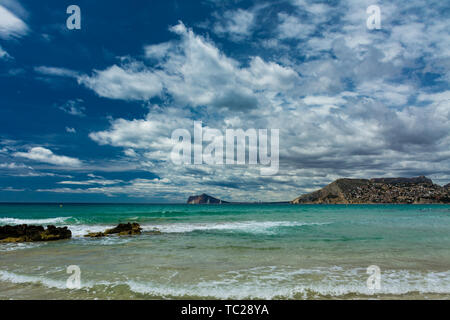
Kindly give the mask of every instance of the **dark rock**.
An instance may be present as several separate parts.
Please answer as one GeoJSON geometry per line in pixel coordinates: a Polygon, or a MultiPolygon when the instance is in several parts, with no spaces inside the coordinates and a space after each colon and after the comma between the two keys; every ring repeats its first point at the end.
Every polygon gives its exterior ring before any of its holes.
{"type": "Polygon", "coordinates": [[[203,195],[191,196],[189,197],[187,201],[188,204],[221,204],[228,203],[228,202],[215,198],[206,194],[201,194],[203,195]]]}
{"type": "Polygon", "coordinates": [[[141,229],[139,224],[137,223],[129,223],[125,224],[119,224],[117,227],[110,229],[105,230],[105,235],[111,234],[128,235],[132,235],[141,234],[142,229],[141,229]]]}
{"type": "Polygon", "coordinates": [[[94,237],[92,238],[104,237],[105,235],[105,233],[101,232],[92,232],[94,233],[89,233],[83,236],[86,237],[94,237]]]}
{"type": "Polygon", "coordinates": [[[339,179],[321,189],[311,193],[303,195],[290,202],[294,204],[369,204],[380,203],[417,204],[440,203],[450,203],[450,189],[435,184],[429,179],[423,176],[412,178],[376,178],[368,180],[366,179],[339,179]]]}
{"type": "Polygon", "coordinates": [[[113,234],[118,234],[119,236],[126,235],[136,235],[141,234],[142,229],[141,229],[139,224],[137,223],[128,223],[124,224],[120,224],[116,227],[111,229],[108,229],[103,232],[95,232],[86,234],[85,237],[90,237],[95,238],[102,237],[113,234]]]}
{"type": "Polygon", "coordinates": [[[48,225],[46,230],[44,227],[31,225],[30,226],[23,224],[25,225],[10,226],[8,225],[4,226],[0,226],[0,242],[22,242],[45,241],[49,241],[67,239],[71,238],[72,234],[70,230],[66,227],[56,227],[53,225],[48,225]]]}

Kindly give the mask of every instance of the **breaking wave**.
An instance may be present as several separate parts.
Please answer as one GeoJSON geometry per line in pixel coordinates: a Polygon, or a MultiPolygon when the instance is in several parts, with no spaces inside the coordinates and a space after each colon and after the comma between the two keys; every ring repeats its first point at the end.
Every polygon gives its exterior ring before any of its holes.
{"type": "Polygon", "coordinates": [[[4,218],[0,218],[0,225],[7,225],[5,224],[11,225],[32,224],[36,225],[49,224],[61,224],[72,218],[73,217],[61,217],[42,219],[28,219],[10,218],[6,217],[4,218]]]}
{"type": "Polygon", "coordinates": [[[226,222],[204,223],[183,223],[161,224],[156,224],[148,226],[143,226],[144,231],[149,231],[156,228],[157,229],[164,233],[185,233],[199,231],[237,231],[251,233],[266,233],[271,234],[275,233],[276,229],[282,227],[295,227],[319,225],[329,224],[327,223],[310,223],[302,222],[280,221],[267,221],[263,222],[257,221],[243,221],[239,222],[226,222]]]}
{"type": "MultiPolygon", "coordinates": [[[[128,286],[128,293],[121,291],[124,295],[141,294],[148,297],[161,298],[186,298],[249,299],[304,299],[356,297],[369,297],[380,298],[391,295],[398,296],[414,294],[426,297],[427,294],[450,294],[450,271],[421,273],[404,270],[383,272],[382,285],[380,290],[372,291],[366,287],[364,269],[357,269],[343,270],[339,267],[325,268],[281,270],[275,267],[264,267],[245,270],[234,271],[223,274],[221,279],[215,280],[201,281],[189,284],[161,283],[154,281],[138,281],[134,280],[120,281],[82,281],[82,290],[95,291],[101,286],[109,290],[117,286],[128,286]],[[293,277],[313,275],[322,279],[313,281],[307,277],[292,282],[293,277]]],[[[47,277],[22,275],[7,271],[0,271],[0,281],[18,284],[40,284],[48,288],[66,289],[65,281],[51,279],[47,277]]]]}

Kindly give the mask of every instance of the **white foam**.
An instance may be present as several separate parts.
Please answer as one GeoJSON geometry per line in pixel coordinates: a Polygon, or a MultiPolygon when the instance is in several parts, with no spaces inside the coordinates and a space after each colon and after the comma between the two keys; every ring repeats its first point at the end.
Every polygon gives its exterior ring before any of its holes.
{"type": "Polygon", "coordinates": [[[5,243],[0,246],[0,252],[5,252],[19,250],[35,248],[44,245],[44,243],[5,243]]]}
{"type": "Polygon", "coordinates": [[[0,280],[2,281],[21,284],[26,283],[39,283],[47,287],[51,288],[66,289],[66,281],[60,281],[42,277],[25,275],[21,275],[11,272],[0,270],[0,280]]]}
{"type": "Polygon", "coordinates": [[[9,224],[10,225],[32,224],[38,225],[45,224],[54,224],[63,223],[67,220],[71,218],[72,217],[60,217],[44,219],[28,219],[10,218],[6,217],[4,218],[0,218],[0,224],[5,225],[9,224]]]}
{"type": "Polygon", "coordinates": [[[69,225],[67,226],[70,231],[71,229],[72,235],[72,237],[82,237],[87,234],[91,232],[102,232],[108,229],[116,227],[112,225],[86,225],[80,224],[78,225],[69,225]]]}
{"type": "Polygon", "coordinates": [[[238,222],[200,223],[181,223],[163,224],[143,225],[142,227],[144,231],[150,231],[156,228],[157,229],[164,233],[184,233],[196,231],[219,230],[223,230],[238,231],[252,233],[266,233],[270,234],[274,233],[274,228],[283,227],[295,227],[313,225],[322,225],[328,223],[311,223],[303,222],[281,221],[267,221],[263,222],[257,221],[242,221],[238,222]]]}
{"type": "MultiPolygon", "coordinates": [[[[119,285],[127,285],[132,292],[149,295],[155,297],[177,298],[192,297],[227,299],[312,299],[320,297],[341,297],[349,294],[376,297],[384,295],[404,295],[409,293],[428,294],[450,294],[450,271],[440,272],[421,272],[405,270],[392,270],[384,271],[382,275],[381,289],[376,291],[369,290],[366,286],[367,275],[364,268],[344,269],[340,267],[301,269],[290,268],[271,266],[273,267],[261,267],[227,272],[220,275],[220,279],[181,284],[172,282],[166,283],[159,283],[155,281],[139,282],[135,280],[119,281],[82,281],[82,289],[90,289],[99,284],[110,288],[119,285]],[[307,276],[315,274],[315,280],[307,276]],[[307,277],[297,277],[303,274],[307,277]]],[[[38,283],[49,288],[67,289],[65,281],[51,279],[47,277],[22,275],[7,271],[0,270],[0,281],[22,284],[31,283],[38,283]]]]}
{"type": "MultiPolygon", "coordinates": [[[[3,270],[0,270],[0,281],[8,282],[13,283],[19,284],[36,283],[43,285],[46,287],[51,288],[64,289],[73,290],[68,288],[66,280],[57,280],[46,277],[41,276],[37,276],[23,275],[3,270]]],[[[96,285],[102,285],[111,286],[116,284],[110,282],[104,281],[95,282],[82,280],[80,284],[82,289],[88,289],[93,287],[96,285]]]]}
{"type": "Polygon", "coordinates": [[[357,270],[342,271],[339,273],[331,272],[325,268],[305,269],[291,271],[284,275],[276,272],[270,277],[253,277],[247,278],[240,272],[234,277],[229,277],[214,281],[203,281],[197,284],[188,284],[176,286],[172,284],[161,284],[154,282],[145,283],[133,281],[127,283],[131,290],[138,293],[161,297],[193,297],[227,299],[313,299],[322,296],[340,297],[351,294],[364,296],[393,295],[404,295],[409,293],[430,294],[450,294],[450,271],[442,272],[416,273],[404,270],[387,272],[382,279],[382,286],[380,290],[373,291],[368,289],[365,281],[367,277],[361,268],[359,272],[365,275],[361,277],[348,277],[357,270]],[[312,282],[311,278],[299,279],[295,281],[287,280],[296,275],[307,275],[309,274],[324,274],[323,279],[312,282]]]}

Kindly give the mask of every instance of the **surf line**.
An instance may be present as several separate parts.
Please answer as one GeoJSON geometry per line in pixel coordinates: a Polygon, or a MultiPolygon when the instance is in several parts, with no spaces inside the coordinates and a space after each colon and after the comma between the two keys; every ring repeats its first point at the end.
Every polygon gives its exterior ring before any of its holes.
{"type": "Polygon", "coordinates": [[[212,317],[213,317],[215,311],[215,307],[206,307],[198,306],[200,307],[192,306],[189,303],[188,306],[182,307],[181,314],[184,315],[208,315],[210,319],[212,317]]]}

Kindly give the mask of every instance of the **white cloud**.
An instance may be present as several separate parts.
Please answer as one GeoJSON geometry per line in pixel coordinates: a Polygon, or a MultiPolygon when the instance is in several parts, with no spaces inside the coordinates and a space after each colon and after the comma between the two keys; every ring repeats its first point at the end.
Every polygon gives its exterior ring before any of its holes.
{"type": "Polygon", "coordinates": [[[58,184],[71,185],[102,185],[104,186],[109,185],[113,185],[118,184],[124,182],[120,180],[95,179],[90,179],[92,180],[80,181],[62,181],[58,182],[58,184]]]}
{"type": "Polygon", "coordinates": [[[18,164],[14,162],[10,162],[12,163],[0,163],[0,169],[21,169],[25,168],[29,169],[32,167],[26,166],[23,164],[18,164]]]}
{"type": "Polygon", "coordinates": [[[62,166],[77,167],[81,166],[82,162],[78,159],[70,157],[57,155],[50,150],[42,147],[34,147],[25,152],[17,152],[13,154],[16,157],[20,157],[25,158],[36,161],[53,164],[55,165],[62,166]]]}
{"type": "Polygon", "coordinates": [[[233,110],[245,110],[255,108],[259,104],[257,91],[277,91],[291,88],[298,77],[295,71],[273,62],[266,62],[258,57],[253,58],[248,68],[241,67],[240,63],[226,56],[210,41],[196,34],[192,30],[187,28],[181,22],[169,29],[180,36],[180,40],[169,45],[165,43],[146,47],[147,56],[161,59],[156,71],[138,62],[127,63],[122,66],[114,65],[102,71],[94,71],[93,76],[82,76],[78,78],[79,83],[84,85],[93,90],[101,96],[115,99],[134,100],[147,100],[160,95],[163,90],[172,97],[178,106],[206,106],[216,108],[227,108],[233,110]]]}
{"type": "Polygon", "coordinates": [[[313,24],[305,23],[299,18],[295,16],[284,13],[278,13],[278,17],[280,21],[280,25],[278,26],[279,36],[282,39],[294,38],[299,39],[304,39],[308,37],[315,30],[315,26],[313,24]]]}
{"type": "Polygon", "coordinates": [[[9,52],[6,52],[0,45],[0,60],[8,60],[12,58],[8,53],[9,52]]]}
{"type": "Polygon", "coordinates": [[[230,10],[225,12],[218,17],[220,21],[216,22],[213,29],[216,34],[223,36],[228,35],[232,40],[239,41],[244,39],[250,36],[252,32],[252,28],[255,22],[255,13],[248,10],[238,9],[236,10],[230,10]]]}
{"type": "Polygon", "coordinates": [[[345,104],[346,100],[339,96],[338,97],[320,96],[308,96],[303,99],[303,100],[306,105],[340,105],[345,104]]]}
{"type": "Polygon", "coordinates": [[[160,59],[165,57],[171,48],[172,49],[175,45],[171,42],[166,42],[164,43],[156,44],[152,45],[148,45],[144,47],[145,54],[147,58],[149,58],[160,59]]]}
{"type": "Polygon", "coordinates": [[[28,26],[19,18],[13,13],[2,5],[0,5],[0,38],[8,40],[8,39],[20,37],[28,33],[28,26]]]}
{"type": "Polygon", "coordinates": [[[20,189],[15,188],[11,187],[7,187],[2,189],[1,190],[1,191],[12,192],[22,192],[26,190],[22,188],[20,189]]]}
{"type": "MultiPolygon", "coordinates": [[[[85,109],[86,108],[82,105],[84,101],[81,99],[77,99],[75,100],[69,100],[64,104],[61,106],[59,106],[59,109],[71,115],[82,117],[86,115],[84,113],[85,109]]],[[[72,131],[68,131],[66,127],[66,131],[69,132],[75,133],[74,129],[72,127],[72,131]]]]}
{"type": "Polygon", "coordinates": [[[173,108],[171,109],[157,110],[149,113],[145,119],[137,119],[131,120],[119,119],[112,121],[111,126],[109,130],[90,133],[90,138],[102,145],[109,145],[126,148],[126,155],[133,157],[137,156],[135,149],[141,149],[147,152],[155,152],[159,151],[163,158],[156,158],[160,160],[169,160],[168,156],[174,144],[171,139],[172,131],[178,128],[183,128],[192,123],[186,112],[181,112],[177,109],[173,108]]]}
{"type": "Polygon", "coordinates": [[[53,67],[43,66],[39,66],[34,68],[34,70],[38,73],[46,75],[54,76],[67,77],[73,77],[75,78],[79,76],[79,73],[75,71],[69,69],[63,68],[53,67]]]}
{"type": "Polygon", "coordinates": [[[162,90],[162,85],[158,76],[151,71],[147,70],[143,70],[137,66],[132,64],[122,67],[114,65],[102,71],[95,70],[93,76],[81,76],[78,78],[78,82],[95,91],[100,96],[114,99],[135,100],[147,100],[160,94],[162,90]]]}

